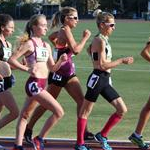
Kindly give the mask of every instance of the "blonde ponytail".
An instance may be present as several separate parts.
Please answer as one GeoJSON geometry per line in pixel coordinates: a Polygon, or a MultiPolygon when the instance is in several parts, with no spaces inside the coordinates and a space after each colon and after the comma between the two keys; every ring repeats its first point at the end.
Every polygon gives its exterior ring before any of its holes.
{"type": "Polygon", "coordinates": [[[50,27],[51,29],[57,27],[61,24],[60,18],[61,12],[59,11],[57,12],[53,15],[50,27]]]}
{"type": "Polygon", "coordinates": [[[99,13],[102,13],[102,10],[100,9],[96,9],[93,13],[93,17],[97,17],[99,13]]]}

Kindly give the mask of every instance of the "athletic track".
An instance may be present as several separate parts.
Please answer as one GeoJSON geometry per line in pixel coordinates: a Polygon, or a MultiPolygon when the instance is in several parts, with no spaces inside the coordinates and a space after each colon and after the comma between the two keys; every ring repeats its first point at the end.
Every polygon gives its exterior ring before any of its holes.
{"type": "MultiPolygon", "coordinates": [[[[74,150],[74,148],[73,148],[76,142],[74,139],[45,139],[45,150],[74,150]]],[[[132,144],[128,141],[108,141],[109,143],[113,148],[113,150],[139,150],[139,148],[138,148],[132,144]]],[[[10,138],[6,137],[0,137],[0,145],[3,145],[7,150],[11,150],[13,146],[15,140],[13,139],[15,138],[8,137],[10,138]]],[[[102,150],[100,144],[94,141],[86,141],[86,144],[90,146],[92,149],[93,150],[102,150]]],[[[25,150],[34,150],[32,146],[33,145],[28,144],[25,142],[24,141],[24,146],[25,150]]],[[[0,150],[5,150],[1,148],[0,148],[0,150]]],[[[150,145],[150,142],[146,142],[149,143],[150,145]]]]}

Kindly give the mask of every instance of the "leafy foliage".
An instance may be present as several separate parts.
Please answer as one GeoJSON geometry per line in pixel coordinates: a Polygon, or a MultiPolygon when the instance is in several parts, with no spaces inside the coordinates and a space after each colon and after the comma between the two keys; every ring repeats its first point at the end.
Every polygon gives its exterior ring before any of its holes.
{"type": "MultiPolygon", "coordinates": [[[[80,17],[84,17],[88,16],[89,12],[91,12],[98,8],[103,9],[101,10],[106,11],[113,12],[114,9],[117,10],[118,17],[125,18],[129,18],[133,16],[133,14],[136,14],[137,17],[141,17],[142,12],[147,12],[148,10],[147,11],[148,0],[43,0],[43,3],[39,5],[47,4],[52,5],[53,3],[57,4],[55,3],[61,4],[62,7],[67,6],[71,6],[77,8],[80,17]]],[[[24,11],[36,13],[35,10],[36,9],[35,6],[36,4],[38,7],[38,3],[34,3],[34,6],[33,4],[33,0],[0,0],[0,13],[8,13],[16,17],[16,13],[15,11],[17,6],[20,6],[19,9],[20,11],[24,11]],[[21,7],[25,7],[23,6],[27,4],[29,5],[28,9],[22,8],[21,7]]],[[[24,16],[20,15],[25,18],[32,15],[32,13],[28,13],[24,16]]],[[[20,12],[21,14],[25,14],[27,12],[20,12]]]]}

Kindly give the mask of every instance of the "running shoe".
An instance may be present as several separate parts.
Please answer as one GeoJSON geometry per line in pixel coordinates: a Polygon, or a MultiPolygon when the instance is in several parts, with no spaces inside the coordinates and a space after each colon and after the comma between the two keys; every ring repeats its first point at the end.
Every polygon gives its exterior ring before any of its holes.
{"type": "Polygon", "coordinates": [[[24,150],[23,147],[24,146],[18,146],[15,144],[12,150],[24,150]]]}
{"type": "Polygon", "coordinates": [[[75,146],[75,150],[93,150],[85,145],[80,145],[76,144],[75,146]]]}
{"type": "Polygon", "coordinates": [[[32,130],[27,127],[26,126],[25,134],[24,132],[24,137],[26,142],[32,144],[32,130]]]}
{"type": "Polygon", "coordinates": [[[0,150],[7,150],[4,146],[0,145],[0,150]]]}
{"type": "Polygon", "coordinates": [[[35,150],[44,150],[44,140],[41,138],[37,136],[34,138],[33,138],[32,142],[35,150]]]}
{"type": "Polygon", "coordinates": [[[142,140],[142,136],[140,137],[138,137],[133,133],[128,139],[134,144],[138,146],[140,148],[144,150],[148,149],[149,147],[149,145],[142,140]]]}
{"type": "Polygon", "coordinates": [[[94,140],[94,134],[88,131],[86,132],[85,132],[84,136],[84,140],[94,140]]]}
{"type": "Polygon", "coordinates": [[[94,137],[96,141],[97,141],[102,144],[102,149],[105,150],[112,150],[112,146],[111,148],[107,141],[107,138],[102,136],[100,133],[97,133],[94,137]]]}

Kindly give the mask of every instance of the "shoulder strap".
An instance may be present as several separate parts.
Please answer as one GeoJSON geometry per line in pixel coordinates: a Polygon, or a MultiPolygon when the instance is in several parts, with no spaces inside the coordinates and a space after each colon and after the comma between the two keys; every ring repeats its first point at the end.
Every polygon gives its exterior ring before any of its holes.
{"type": "Polygon", "coordinates": [[[35,41],[35,39],[34,41],[31,37],[32,44],[33,42],[34,47],[38,47],[35,41]]]}
{"type": "Polygon", "coordinates": [[[2,40],[0,38],[0,47],[4,47],[2,40]]]}
{"type": "Polygon", "coordinates": [[[46,47],[46,43],[43,41],[42,40],[43,44],[43,47],[46,47]]]}
{"type": "Polygon", "coordinates": [[[37,45],[35,41],[31,38],[31,40],[33,44],[34,48],[34,52],[32,53],[35,53],[35,60],[37,60],[37,54],[36,49],[37,45]]]}
{"type": "Polygon", "coordinates": [[[7,47],[8,49],[9,47],[9,45],[7,41],[5,40],[7,47]]]}

